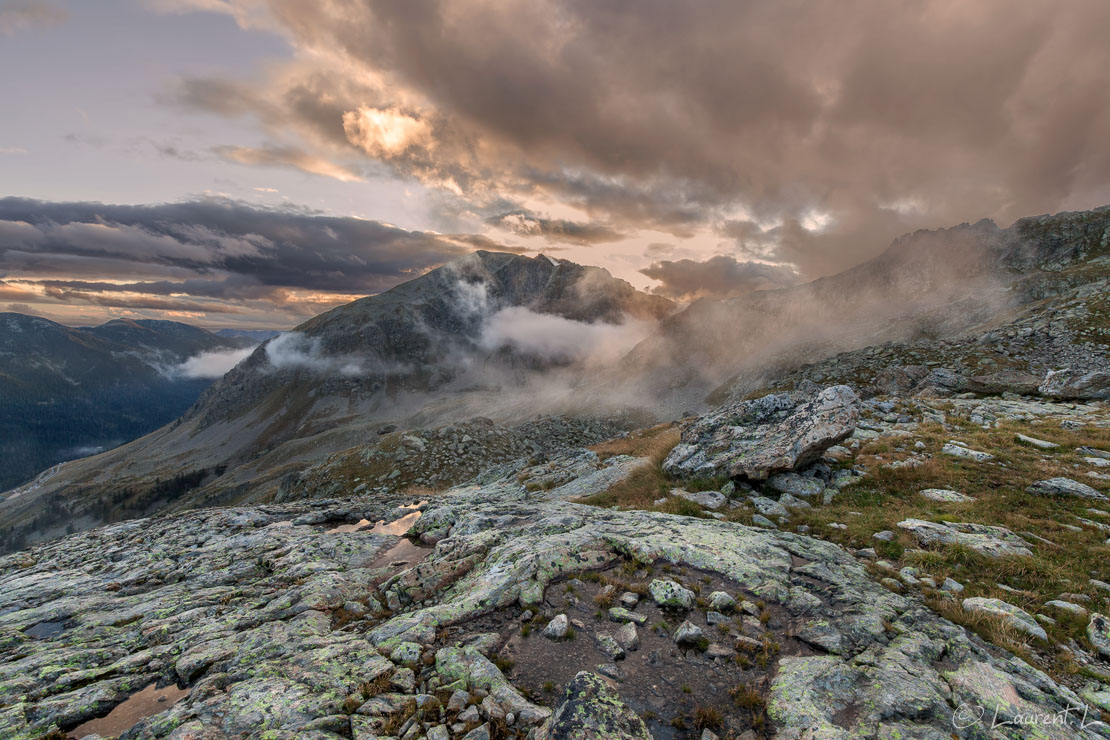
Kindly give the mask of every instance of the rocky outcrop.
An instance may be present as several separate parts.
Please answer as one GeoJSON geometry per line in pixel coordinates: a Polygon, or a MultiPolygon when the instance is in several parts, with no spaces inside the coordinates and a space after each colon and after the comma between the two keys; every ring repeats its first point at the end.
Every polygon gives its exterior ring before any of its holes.
{"type": "Polygon", "coordinates": [[[683,431],[682,441],[669,455],[663,465],[665,471],[673,475],[687,477],[731,477],[763,480],[776,473],[788,472],[817,460],[825,450],[850,436],[859,421],[859,399],[850,387],[841,385],[806,392],[774,394],[722,407],[698,419],[683,431]]]}

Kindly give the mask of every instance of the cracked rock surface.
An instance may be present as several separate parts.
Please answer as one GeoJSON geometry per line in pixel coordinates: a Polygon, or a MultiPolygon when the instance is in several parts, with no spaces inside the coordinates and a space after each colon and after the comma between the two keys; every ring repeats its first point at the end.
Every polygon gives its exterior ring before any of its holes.
{"type": "MultiPolygon", "coordinates": [[[[960,704],[980,704],[1004,718],[1081,706],[1079,697],[1014,657],[988,646],[924,607],[873,582],[850,555],[834,545],[802,536],[712,520],[648,512],[606,510],[570,503],[507,478],[452,490],[422,505],[409,536],[436,544],[427,549],[374,530],[334,531],[343,522],[413,517],[404,499],[325,501],[194,512],[106,527],[0,559],[0,737],[33,738],[66,731],[107,712],[146,685],[176,683],[190,691],[174,705],[139,720],[127,733],[128,738],[311,737],[461,737],[495,721],[512,737],[587,737],[570,733],[585,706],[602,702],[610,715],[591,719],[598,733],[612,721],[626,737],[644,737],[621,704],[621,685],[589,674],[547,700],[522,692],[496,662],[496,645],[480,638],[452,641],[443,630],[486,616],[540,605],[551,582],[623,562],[677,566],[718,575],[736,586],[738,599],[761,601],[786,615],[781,637],[806,641],[814,654],[779,656],[764,692],[770,734],[780,738],[919,737],[1023,737],[1019,732],[953,727],[952,714],[960,704]]],[[[1045,737],[1076,738],[1110,737],[1104,725],[1041,728],[1045,737]]]]}

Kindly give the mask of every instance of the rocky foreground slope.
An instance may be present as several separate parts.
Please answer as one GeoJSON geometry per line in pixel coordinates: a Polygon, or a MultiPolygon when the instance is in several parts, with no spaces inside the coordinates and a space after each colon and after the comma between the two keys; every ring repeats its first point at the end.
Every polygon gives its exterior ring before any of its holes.
{"type": "MultiPolygon", "coordinates": [[[[904,583],[878,583],[864,554],[778,528],[790,522],[788,506],[814,487],[834,493],[859,471],[823,476],[813,452],[837,455],[857,432],[862,407],[846,387],[763,401],[778,411],[753,415],[747,406],[686,438],[694,448],[722,423],[735,430],[740,447],[710,442],[700,460],[736,459],[745,442],[761,432],[805,468],[803,474],[766,472],[759,490],[731,482],[717,490],[664,492],[655,505],[681,501],[690,515],[602,508],[576,503],[635,482],[657,464],[648,458],[577,451],[540,463],[520,461],[423,501],[397,495],[210,510],[118,524],[0,559],[0,734],[6,737],[87,736],[202,738],[685,738],[881,738],[1110,737],[1090,701],[1036,668],[941,617],[904,583]],[[839,410],[821,423],[833,434],[813,434],[815,415],[835,397],[839,410]],[[760,528],[729,521],[770,503],[760,528]]],[[[1095,648],[1106,623],[1091,619],[1095,648]]],[[[674,460],[692,459],[684,448],[674,460]]]]}

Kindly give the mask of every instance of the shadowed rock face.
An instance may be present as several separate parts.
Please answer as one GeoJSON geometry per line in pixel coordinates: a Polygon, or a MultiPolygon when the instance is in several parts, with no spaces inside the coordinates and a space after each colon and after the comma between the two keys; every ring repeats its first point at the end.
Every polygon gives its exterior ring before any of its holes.
{"type": "MultiPolygon", "coordinates": [[[[732,583],[737,601],[763,601],[783,615],[783,629],[825,648],[818,654],[781,656],[765,698],[777,737],[948,737],[953,707],[965,703],[996,708],[1006,721],[1031,712],[1054,713],[1079,704],[1076,696],[1017,659],[999,654],[918,603],[876,585],[850,554],[827,542],[724,522],[647,512],[606,510],[568,503],[544,491],[528,491],[509,470],[491,483],[454,489],[429,501],[409,535],[438,544],[419,562],[381,566],[380,557],[397,538],[366,532],[329,532],[344,521],[395,519],[413,513],[398,499],[327,501],[194,512],[103,528],[0,559],[0,736],[23,739],[70,728],[106,712],[149,683],[180,682],[189,696],[131,729],[134,737],[201,737],[268,732],[283,737],[345,738],[355,731],[381,733],[392,715],[417,712],[439,736],[454,737],[444,703],[457,690],[484,697],[482,712],[513,714],[516,738],[544,724],[551,711],[522,696],[491,658],[497,646],[460,637],[469,621],[529,607],[543,609],[546,589],[557,579],[621,563],[666,564],[718,574],[732,583]],[[45,621],[60,627],[31,635],[27,632],[45,621]]],[[[606,708],[589,727],[644,737],[622,706],[620,684],[603,691],[595,677],[582,677],[543,731],[571,733],[584,706],[602,700],[606,708]]],[[[1045,727],[1047,738],[1106,738],[1105,727],[1045,727]]]]}
{"type": "Polygon", "coordinates": [[[725,406],[700,418],[684,430],[681,443],[670,454],[664,463],[664,471],[677,476],[733,477],[763,480],[776,473],[788,472],[814,461],[827,449],[850,436],[859,420],[859,398],[847,385],[790,394],[772,394],[753,400],[725,406]]]}

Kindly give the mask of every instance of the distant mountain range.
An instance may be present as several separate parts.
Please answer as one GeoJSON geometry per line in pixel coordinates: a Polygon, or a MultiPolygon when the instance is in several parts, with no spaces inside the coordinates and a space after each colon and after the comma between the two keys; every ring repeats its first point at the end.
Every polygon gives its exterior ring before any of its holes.
{"type": "Polygon", "coordinates": [[[180,416],[214,379],[186,366],[188,359],[248,348],[259,342],[251,336],[221,335],[179,322],[147,320],[115,320],[96,327],[72,328],[39,317],[13,313],[0,313],[0,487],[9,488],[25,481],[52,465],[112,448],[143,435],[180,416]]]}

